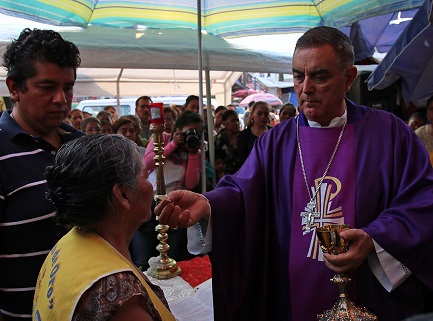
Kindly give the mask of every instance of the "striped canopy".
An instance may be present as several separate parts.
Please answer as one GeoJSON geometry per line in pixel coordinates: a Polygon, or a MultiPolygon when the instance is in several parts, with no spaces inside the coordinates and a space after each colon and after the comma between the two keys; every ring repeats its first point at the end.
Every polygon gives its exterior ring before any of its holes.
{"type": "MultiPolygon", "coordinates": [[[[275,33],[303,32],[315,26],[324,25],[340,28],[366,18],[387,13],[417,8],[422,5],[423,0],[275,0],[201,0],[202,29],[211,34],[227,38],[275,33]]],[[[0,0],[0,13],[14,16],[59,26],[75,26],[85,28],[90,25],[97,26],[148,28],[178,28],[197,29],[197,0],[152,0],[148,1],[130,0],[0,0]]]]}

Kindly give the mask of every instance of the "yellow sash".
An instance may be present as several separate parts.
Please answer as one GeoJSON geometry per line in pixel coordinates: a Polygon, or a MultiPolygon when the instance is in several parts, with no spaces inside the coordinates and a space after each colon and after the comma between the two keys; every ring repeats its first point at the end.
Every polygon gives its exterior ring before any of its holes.
{"type": "Polygon", "coordinates": [[[102,238],[96,234],[83,232],[75,227],[59,241],[49,253],[42,267],[38,277],[33,305],[33,320],[41,321],[56,320],[71,320],[76,306],[83,293],[101,278],[118,272],[131,271],[139,278],[163,320],[171,321],[175,320],[173,316],[159,299],[149,286],[139,271],[124,257],[102,238]]]}

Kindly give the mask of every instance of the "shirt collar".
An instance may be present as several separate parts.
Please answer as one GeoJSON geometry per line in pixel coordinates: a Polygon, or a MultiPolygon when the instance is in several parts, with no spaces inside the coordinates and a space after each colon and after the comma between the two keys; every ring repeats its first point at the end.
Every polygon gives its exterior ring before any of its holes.
{"type": "Polygon", "coordinates": [[[326,128],[341,127],[347,119],[347,110],[346,108],[343,115],[339,117],[335,117],[335,118],[331,120],[330,124],[327,126],[321,126],[318,122],[307,120],[310,127],[322,128],[326,128]]]}
{"type": "MultiPolygon", "coordinates": [[[[2,113],[0,124],[0,130],[8,135],[12,139],[18,135],[32,136],[23,130],[18,124],[11,116],[11,110],[7,110],[2,113]]],[[[60,137],[67,136],[80,132],[74,128],[66,123],[62,123],[56,131],[62,136],[60,137]]]]}

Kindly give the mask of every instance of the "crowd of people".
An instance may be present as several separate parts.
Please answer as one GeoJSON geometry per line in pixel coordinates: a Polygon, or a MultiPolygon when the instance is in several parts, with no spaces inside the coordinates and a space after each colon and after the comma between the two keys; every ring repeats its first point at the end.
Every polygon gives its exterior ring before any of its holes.
{"type": "Polygon", "coordinates": [[[15,106],[0,117],[0,321],[31,320],[175,320],[161,290],[150,282],[142,271],[149,267],[149,259],[158,255],[155,227],[158,223],[169,225],[169,257],[179,261],[212,252],[214,320],[294,320],[314,320],[318,314],[331,307],[338,297],[338,288],[327,281],[335,273],[347,273],[353,279],[349,289],[350,297],[385,321],[399,320],[431,310],[432,258],[428,254],[433,238],[433,171],[426,150],[433,156],[433,98],[428,101],[426,114],[412,114],[406,124],[392,114],[357,105],[344,97],[358,73],[353,64],[353,47],[348,37],[335,28],[319,27],[306,32],[297,42],[292,64],[298,108],[289,103],[276,110],[264,101],[251,102],[244,114],[238,114],[235,105],[219,106],[212,110],[213,120],[199,116],[199,96],[189,95],[183,106],[164,107],[164,178],[169,201],[155,203],[156,184],[154,140],[151,128],[151,97],[143,95],[136,100],[134,115],[118,115],[115,106],[107,106],[95,116],[71,107],[77,68],[81,63],[79,49],[54,31],[25,29],[8,47],[3,57],[3,65],[7,71],[6,83],[15,106]],[[314,231],[319,226],[345,223],[352,228],[339,234],[350,243],[349,252],[337,255],[321,253],[314,231]],[[209,166],[209,156],[200,141],[214,135],[216,167],[212,169],[218,183],[205,193],[200,189],[203,153],[209,166]]]}

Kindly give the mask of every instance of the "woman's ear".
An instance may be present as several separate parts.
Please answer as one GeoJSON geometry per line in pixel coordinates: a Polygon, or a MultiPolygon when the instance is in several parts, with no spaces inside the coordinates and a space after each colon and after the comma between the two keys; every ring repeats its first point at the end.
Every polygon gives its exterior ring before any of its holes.
{"type": "Polygon", "coordinates": [[[131,206],[130,202],[128,198],[127,188],[122,184],[117,184],[113,186],[112,192],[114,197],[120,205],[121,206],[125,209],[129,209],[131,206]]]}

